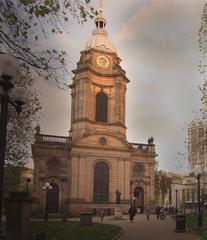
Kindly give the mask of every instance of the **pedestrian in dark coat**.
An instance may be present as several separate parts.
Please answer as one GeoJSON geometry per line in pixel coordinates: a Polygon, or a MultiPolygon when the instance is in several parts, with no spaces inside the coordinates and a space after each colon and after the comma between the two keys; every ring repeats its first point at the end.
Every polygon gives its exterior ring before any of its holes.
{"type": "Polygon", "coordinates": [[[160,216],[160,206],[157,206],[155,210],[156,216],[158,220],[160,216]]]}
{"type": "Polygon", "coordinates": [[[129,214],[129,218],[131,223],[133,223],[134,218],[136,214],[136,210],[135,206],[132,206],[132,204],[128,212],[129,214]]]}
{"type": "Polygon", "coordinates": [[[151,209],[147,208],[145,213],[146,213],[147,220],[149,221],[150,219],[150,210],[151,209]]]}

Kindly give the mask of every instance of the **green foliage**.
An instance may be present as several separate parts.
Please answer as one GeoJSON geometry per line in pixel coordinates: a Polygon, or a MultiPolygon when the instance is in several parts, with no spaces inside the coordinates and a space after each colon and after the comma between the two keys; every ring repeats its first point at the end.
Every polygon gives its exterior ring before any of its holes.
{"type": "Polygon", "coordinates": [[[164,198],[167,193],[167,192],[171,190],[171,178],[169,178],[166,174],[161,171],[156,171],[155,174],[155,195],[157,199],[155,200],[157,201],[159,200],[159,196],[161,192],[162,204],[164,204],[164,198]]]}
{"type": "Polygon", "coordinates": [[[190,214],[186,214],[186,224],[188,228],[192,232],[196,234],[202,238],[203,239],[207,239],[207,217],[204,213],[203,218],[203,223],[204,227],[202,228],[197,227],[197,214],[192,214],[192,213],[190,214]]]}
{"type": "Polygon", "coordinates": [[[69,56],[67,52],[55,49],[56,50],[50,48],[48,43],[55,36],[63,33],[67,34],[68,30],[68,22],[72,22],[75,21],[81,23],[85,22],[88,18],[92,18],[96,12],[94,10],[90,5],[90,1],[75,0],[2,0],[0,3],[0,53],[10,53],[18,59],[28,67],[32,67],[40,75],[44,77],[45,79],[55,81],[58,85],[62,87],[66,85],[66,79],[69,56]]]}

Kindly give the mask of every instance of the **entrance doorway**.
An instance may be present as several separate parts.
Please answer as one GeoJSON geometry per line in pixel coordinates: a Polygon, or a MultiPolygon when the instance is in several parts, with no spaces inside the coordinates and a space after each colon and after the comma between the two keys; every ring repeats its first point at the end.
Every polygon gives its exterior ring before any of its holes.
{"type": "Polygon", "coordinates": [[[59,211],[59,188],[57,184],[51,183],[52,189],[47,191],[46,194],[46,204],[47,212],[50,213],[58,213],[59,211]]]}
{"type": "Polygon", "coordinates": [[[135,207],[140,210],[140,213],[144,213],[144,192],[143,188],[139,187],[136,187],[134,191],[134,195],[135,199],[134,202],[135,200],[135,207]]]}

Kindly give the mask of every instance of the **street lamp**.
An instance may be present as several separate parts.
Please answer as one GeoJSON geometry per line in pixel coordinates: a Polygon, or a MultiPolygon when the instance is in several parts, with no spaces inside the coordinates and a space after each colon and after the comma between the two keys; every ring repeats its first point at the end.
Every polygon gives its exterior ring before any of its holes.
{"type": "Polygon", "coordinates": [[[25,92],[23,88],[18,87],[14,87],[14,85],[11,80],[15,78],[20,74],[20,66],[13,57],[7,54],[0,54],[0,102],[1,106],[0,119],[0,232],[2,227],[2,214],[3,192],[3,188],[4,168],[5,156],[6,140],[8,109],[9,104],[13,105],[18,113],[18,114],[22,111],[22,107],[28,100],[28,96],[25,92]]]}
{"type": "Polygon", "coordinates": [[[177,189],[175,190],[176,194],[176,203],[175,214],[178,214],[178,210],[177,197],[178,190],[177,189]]]}
{"type": "Polygon", "coordinates": [[[52,185],[51,187],[50,183],[46,182],[44,186],[42,187],[43,191],[45,191],[46,192],[45,197],[45,209],[44,220],[47,221],[48,220],[48,216],[47,201],[47,194],[48,190],[52,190],[52,185]]]}
{"type": "Polygon", "coordinates": [[[197,188],[198,192],[198,211],[197,220],[197,224],[200,228],[201,227],[203,226],[203,222],[201,210],[201,206],[200,191],[200,182],[201,174],[198,174],[197,177],[197,182],[198,190],[197,188]]]}
{"type": "Polygon", "coordinates": [[[197,225],[200,227],[204,226],[203,225],[203,218],[201,210],[201,203],[200,190],[201,192],[200,186],[200,182],[202,170],[202,166],[199,164],[198,164],[194,166],[194,171],[197,181],[197,191],[198,207],[197,221],[197,225]]]}
{"type": "Polygon", "coordinates": [[[30,178],[26,178],[26,191],[28,195],[29,191],[29,184],[31,181],[31,179],[30,178]]]}
{"type": "Polygon", "coordinates": [[[135,202],[136,198],[134,196],[133,199],[133,203],[135,207],[135,202]]]}
{"type": "Polygon", "coordinates": [[[135,208],[135,202],[136,198],[134,196],[133,199],[133,204],[135,208]]]}

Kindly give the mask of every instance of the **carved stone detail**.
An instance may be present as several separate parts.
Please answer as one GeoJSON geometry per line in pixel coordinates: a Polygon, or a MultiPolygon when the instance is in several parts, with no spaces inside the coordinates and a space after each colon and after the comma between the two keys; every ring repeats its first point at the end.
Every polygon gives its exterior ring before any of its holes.
{"type": "Polygon", "coordinates": [[[46,165],[48,169],[48,170],[52,171],[56,171],[60,169],[61,165],[61,164],[60,160],[54,157],[51,157],[53,158],[49,158],[46,162],[46,165]]]}

